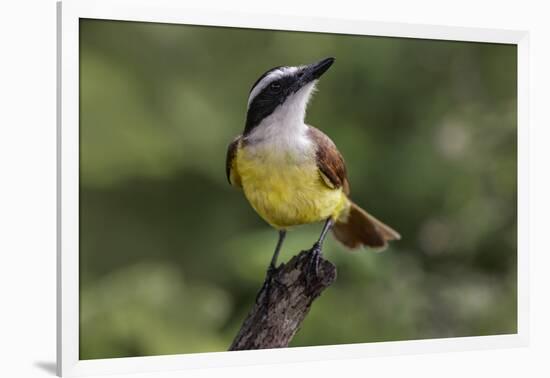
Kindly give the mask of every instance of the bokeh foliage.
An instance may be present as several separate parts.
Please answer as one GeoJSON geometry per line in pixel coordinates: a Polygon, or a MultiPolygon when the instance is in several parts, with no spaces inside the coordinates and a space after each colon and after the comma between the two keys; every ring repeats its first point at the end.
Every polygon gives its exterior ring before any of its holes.
{"type": "MultiPolygon", "coordinates": [[[[324,253],[338,266],[338,281],[319,298],[292,344],[297,346],[516,333],[516,231],[517,221],[516,46],[510,45],[273,31],[95,20],[80,20],[80,174],[80,354],[82,359],[218,351],[226,350],[260,288],[277,236],[253,211],[238,190],[227,185],[224,169],[226,145],[243,128],[248,90],[257,77],[272,66],[305,64],[326,56],[336,56],[336,62],[319,84],[319,92],[310,105],[307,120],[330,135],[346,158],[354,200],[401,232],[403,239],[381,255],[367,251],[348,253],[332,239],[327,242],[324,253]]],[[[320,224],[299,227],[287,237],[281,261],[312,245],[320,230],[320,224]]]]}

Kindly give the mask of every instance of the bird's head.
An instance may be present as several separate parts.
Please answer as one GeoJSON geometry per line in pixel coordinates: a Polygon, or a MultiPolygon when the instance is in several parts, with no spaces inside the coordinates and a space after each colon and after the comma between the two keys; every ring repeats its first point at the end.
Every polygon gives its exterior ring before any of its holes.
{"type": "Polygon", "coordinates": [[[303,124],[307,104],[318,80],[329,68],[334,62],[334,58],[330,57],[311,64],[294,67],[290,66],[278,67],[273,68],[264,73],[253,85],[249,94],[247,116],[244,135],[249,134],[261,125],[283,124],[288,125],[299,123],[303,124]]]}

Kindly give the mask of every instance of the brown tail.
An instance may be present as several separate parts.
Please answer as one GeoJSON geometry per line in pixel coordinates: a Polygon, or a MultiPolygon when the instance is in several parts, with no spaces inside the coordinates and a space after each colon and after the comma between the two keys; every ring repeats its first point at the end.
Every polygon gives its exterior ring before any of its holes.
{"type": "Polygon", "coordinates": [[[397,232],[368,213],[354,203],[350,201],[350,206],[349,210],[345,216],[338,220],[336,222],[332,229],[336,239],[346,246],[351,249],[355,249],[362,246],[370,247],[381,251],[387,247],[388,241],[394,240],[398,240],[402,237],[397,232]]]}

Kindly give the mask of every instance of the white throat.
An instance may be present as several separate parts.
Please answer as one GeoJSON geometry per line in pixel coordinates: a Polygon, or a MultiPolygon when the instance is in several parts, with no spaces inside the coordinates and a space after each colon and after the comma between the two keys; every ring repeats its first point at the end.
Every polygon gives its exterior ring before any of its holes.
{"type": "Polygon", "coordinates": [[[306,135],[308,127],[305,123],[305,116],[308,102],[315,87],[316,82],[311,82],[295,93],[291,95],[271,114],[262,120],[250,133],[246,138],[253,144],[263,144],[272,143],[284,149],[291,149],[296,148],[301,149],[311,144],[306,135]]]}

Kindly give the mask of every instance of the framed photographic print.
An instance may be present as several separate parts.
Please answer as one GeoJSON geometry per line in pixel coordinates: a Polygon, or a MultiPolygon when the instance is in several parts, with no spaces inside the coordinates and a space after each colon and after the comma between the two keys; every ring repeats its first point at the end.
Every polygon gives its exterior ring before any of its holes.
{"type": "Polygon", "coordinates": [[[93,3],[85,0],[58,3],[58,374],[64,376],[162,371],[192,368],[517,346],[527,344],[527,71],[528,37],[527,32],[308,18],[185,9],[177,1],[93,3]]]}

